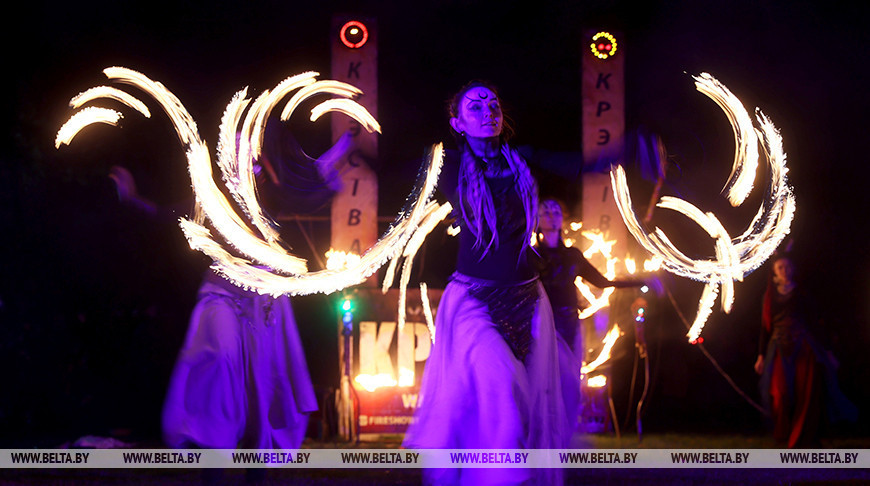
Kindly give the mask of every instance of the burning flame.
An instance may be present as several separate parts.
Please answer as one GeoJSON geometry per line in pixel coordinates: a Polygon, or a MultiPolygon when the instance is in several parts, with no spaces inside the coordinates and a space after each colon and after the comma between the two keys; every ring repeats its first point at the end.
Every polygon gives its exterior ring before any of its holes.
{"type": "MultiPolygon", "coordinates": [[[[364,107],[352,100],[362,92],[351,85],[335,81],[317,81],[318,73],[310,72],[290,77],[252,101],[248,98],[246,89],[239,91],[229,103],[222,118],[218,144],[218,163],[224,183],[250,222],[250,226],[243,221],[215,183],[208,149],[199,136],[195,122],[178,99],[162,85],[137,72],[122,67],[112,67],[103,71],[110,80],[138,88],[153,98],[169,117],[187,155],[189,171],[196,200],[193,218],[180,218],[179,223],[192,248],[203,252],[213,260],[213,268],[236,285],[270,295],[328,293],[362,282],[388,260],[398,256],[427,213],[442,164],[442,148],[440,144],[433,147],[420,187],[414,193],[419,194],[408,212],[400,214],[389,230],[355,262],[346,262],[342,268],[308,272],[306,261],[286,252],[278,237],[277,224],[263,213],[256,198],[252,162],[259,157],[266,120],[273,109],[289,94],[295,92],[282,112],[281,119],[287,121],[301,102],[317,95],[334,96],[311,109],[312,121],[328,112],[342,113],[354,119],[369,132],[380,131],[380,126],[364,107]],[[205,222],[210,224],[222,238],[245,257],[236,257],[215,240],[205,222]]],[[[87,107],[75,114],[59,130],[55,145],[68,144],[79,131],[94,123],[117,124],[121,114],[105,108],[87,107]]],[[[138,99],[111,87],[96,87],[78,96],[71,102],[74,108],[98,99],[109,99],[121,102],[146,116],[150,114],[138,99]]]]}
{"type": "Polygon", "coordinates": [[[365,374],[355,376],[354,381],[367,391],[372,392],[381,387],[395,387],[398,383],[395,378],[388,374],[379,374],[375,375],[365,374]]]}
{"type": "Polygon", "coordinates": [[[607,379],[605,375],[597,375],[586,380],[587,387],[592,388],[600,388],[606,386],[607,382],[607,379]]]}
{"type": "MultiPolygon", "coordinates": [[[[403,330],[406,320],[406,301],[407,287],[410,280],[414,257],[430,232],[451,213],[452,207],[450,203],[440,204],[433,201],[427,206],[425,215],[419,226],[415,229],[402,254],[404,260],[399,285],[398,318],[398,328],[403,330]]],[[[394,281],[398,258],[394,258],[388,267],[382,283],[382,290],[385,294],[394,281]]],[[[434,323],[429,325],[431,338],[434,343],[434,323]]],[[[425,284],[421,284],[421,298],[423,298],[424,288],[425,284]]],[[[431,319],[431,309],[427,317],[427,324],[431,319]]],[[[428,298],[423,304],[428,307],[428,298]]]]}
{"type": "Polygon", "coordinates": [[[389,387],[405,387],[414,386],[415,378],[415,372],[400,366],[399,371],[399,379],[397,380],[391,374],[382,373],[374,375],[368,374],[359,374],[353,379],[357,384],[368,392],[373,392],[380,388],[389,387]]]}
{"type": "Polygon", "coordinates": [[[615,343],[624,333],[619,327],[617,323],[616,323],[606,335],[603,341],[604,345],[597,358],[588,364],[584,364],[581,368],[581,375],[587,375],[596,370],[601,365],[610,359],[612,349],[615,343]]]}
{"type": "Polygon", "coordinates": [[[353,267],[359,264],[360,260],[360,256],[354,253],[348,253],[331,249],[325,253],[326,261],[326,268],[329,270],[338,271],[353,267]]]}
{"type": "MultiPolygon", "coordinates": [[[[605,262],[605,269],[601,272],[607,279],[612,280],[617,276],[617,265],[621,261],[616,257],[612,255],[612,249],[617,240],[605,240],[604,235],[597,230],[581,232],[581,236],[591,241],[591,245],[583,252],[584,257],[590,260],[596,255],[601,255],[605,262]]],[[[594,290],[581,278],[577,277],[575,281],[575,285],[582,296],[590,305],[577,313],[580,319],[585,319],[593,315],[601,309],[609,306],[609,300],[615,289],[610,287],[601,290],[597,296],[594,290]]],[[[627,273],[636,274],[636,263],[634,259],[626,258],[622,263],[627,273]]],[[[645,272],[652,272],[658,269],[655,261],[647,260],[643,264],[645,272]]],[[[574,232],[582,227],[582,222],[570,222],[569,226],[574,232]]],[[[575,238],[565,237],[564,241],[566,246],[574,246],[576,242],[575,238]]]]}
{"type": "Polygon", "coordinates": [[[739,281],[767,260],[788,233],[795,209],[795,199],[786,180],[786,156],[782,149],[782,140],[774,124],[758,109],[756,116],[759,128],[755,129],[743,105],[728,89],[709,74],[694,77],[698,90],[709,97],[723,109],[733,128],[737,145],[732,173],[726,186],[729,201],[735,206],[741,205],[751,190],[758,164],[758,144],[760,135],[770,172],[768,193],[753,220],[742,235],[732,239],[712,212],[705,213],[687,201],[671,197],[662,197],[657,206],[679,212],[701,226],[714,240],[715,258],[692,260],[674,246],[663,231],[657,227],[651,234],[642,226],[633,210],[624,170],[620,165],[611,171],[611,180],[618,208],[629,231],[642,246],[660,261],[665,269],[677,275],[694,279],[706,283],[699,302],[698,314],[687,335],[691,343],[698,339],[721,287],[721,304],[724,312],[729,312],[733,303],[734,281],[739,281]]]}

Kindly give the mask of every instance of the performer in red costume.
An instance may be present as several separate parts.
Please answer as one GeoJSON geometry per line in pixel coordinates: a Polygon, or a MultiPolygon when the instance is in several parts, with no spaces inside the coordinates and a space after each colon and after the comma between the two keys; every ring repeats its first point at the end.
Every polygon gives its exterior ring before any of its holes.
{"type": "Polygon", "coordinates": [[[858,411],[839,390],[836,375],[837,361],[823,341],[825,334],[818,309],[797,281],[793,260],[787,255],[779,254],[773,258],[772,269],[764,297],[759,352],[755,365],[756,372],[761,375],[761,388],[762,398],[773,419],[774,438],[777,442],[790,448],[819,446],[819,428],[825,410],[830,421],[855,420],[858,411]]]}

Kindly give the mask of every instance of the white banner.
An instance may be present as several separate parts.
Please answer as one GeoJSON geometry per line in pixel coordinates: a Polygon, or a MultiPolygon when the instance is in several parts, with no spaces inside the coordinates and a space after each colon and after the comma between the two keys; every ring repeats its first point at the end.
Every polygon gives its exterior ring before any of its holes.
{"type": "Polygon", "coordinates": [[[774,449],[620,449],[595,450],[591,449],[541,450],[419,450],[397,449],[333,449],[263,450],[170,449],[0,449],[0,468],[245,468],[258,467],[301,468],[582,468],[711,468],[870,468],[870,451],[862,449],[806,449],[796,450],[774,449]]]}

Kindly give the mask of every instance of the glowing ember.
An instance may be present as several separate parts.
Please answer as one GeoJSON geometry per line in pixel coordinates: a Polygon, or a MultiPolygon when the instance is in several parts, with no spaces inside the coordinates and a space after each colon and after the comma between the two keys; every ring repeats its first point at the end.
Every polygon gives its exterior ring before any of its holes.
{"type": "MultiPolygon", "coordinates": [[[[698,314],[688,334],[688,339],[693,342],[697,340],[710,313],[721,284],[721,304],[724,311],[729,313],[734,297],[733,284],[758,267],[769,257],[788,233],[795,209],[795,200],[786,180],[786,157],[782,149],[782,140],[777,129],[765,115],[757,111],[758,131],[770,171],[768,193],[753,220],[741,236],[734,238],[730,237],[713,213],[705,213],[687,201],[671,197],[662,197],[657,206],[679,212],[697,223],[715,240],[715,259],[691,259],[674,246],[664,232],[657,227],[651,234],[642,226],[633,210],[624,170],[620,165],[611,172],[611,179],[618,208],[629,231],[642,246],[660,261],[665,269],[677,275],[694,279],[706,284],[700,300],[698,314]]],[[[741,205],[751,190],[758,164],[758,137],[747,112],[738,99],[708,73],[695,77],[696,87],[720,106],[726,114],[734,130],[737,147],[732,173],[727,185],[729,202],[735,206],[741,205]]]]}

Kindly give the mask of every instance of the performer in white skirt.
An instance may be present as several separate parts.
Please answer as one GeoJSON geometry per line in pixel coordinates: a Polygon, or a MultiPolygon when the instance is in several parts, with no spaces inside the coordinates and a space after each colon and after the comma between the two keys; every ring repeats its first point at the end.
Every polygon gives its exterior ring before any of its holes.
{"type": "Polygon", "coordinates": [[[200,289],[185,341],[171,377],[163,412],[164,441],[170,446],[179,448],[192,447],[231,449],[295,449],[300,447],[306,432],[309,412],[317,410],[317,402],[307,368],[304,352],[288,296],[274,298],[243,290],[209,271],[200,289]]]}
{"type": "MultiPolygon", "coordinates": [[[[525,161],[506,142],[509,130],[505,130],[500,101],[492,85],[474,81],[465,86],[452,100],[450,125],[458,136],[460,154],[447,154],[439,187],[450,198],[460,229],[457,268],[440,301],[436,322],[436,338],[422,380],[421,403],[405,439],[406,448],[484,449],[550,449],[566,447],[568,436],[560,385],[559,358],[551,308],[537,275],[530,245],[537,212],[537,188],[525,161]]],[[[428,484],[557,484],[562,481],[560,469],[427,469],[423,475],[428,484]]]]}
{"type": "MultiPolygon", "coordinates": [[[[209,270],[203,279],[184,342],[170,380],[162,416],[163,437],[167,445],[174,447],[273,449],[295,449],[301,446],[306,432],[309,414],[318,408],[289,296],[274,298],[241,289],[209,270]]],[[[348,132],[318,159],[309,158],[289,131],[278,123],[267,124],[264,152],[255,165],[258,188],[268,211],[279,213],[314,211],[327,203],[341,185],[334,165],[353,143],[348,132]]],[[[121,200],[159,221],[174,222],[180,209],[191,205],[189,201],[163,208],[139,194],[132,174],[124,167],[114,167],[111,174],[121,200]]]]}

